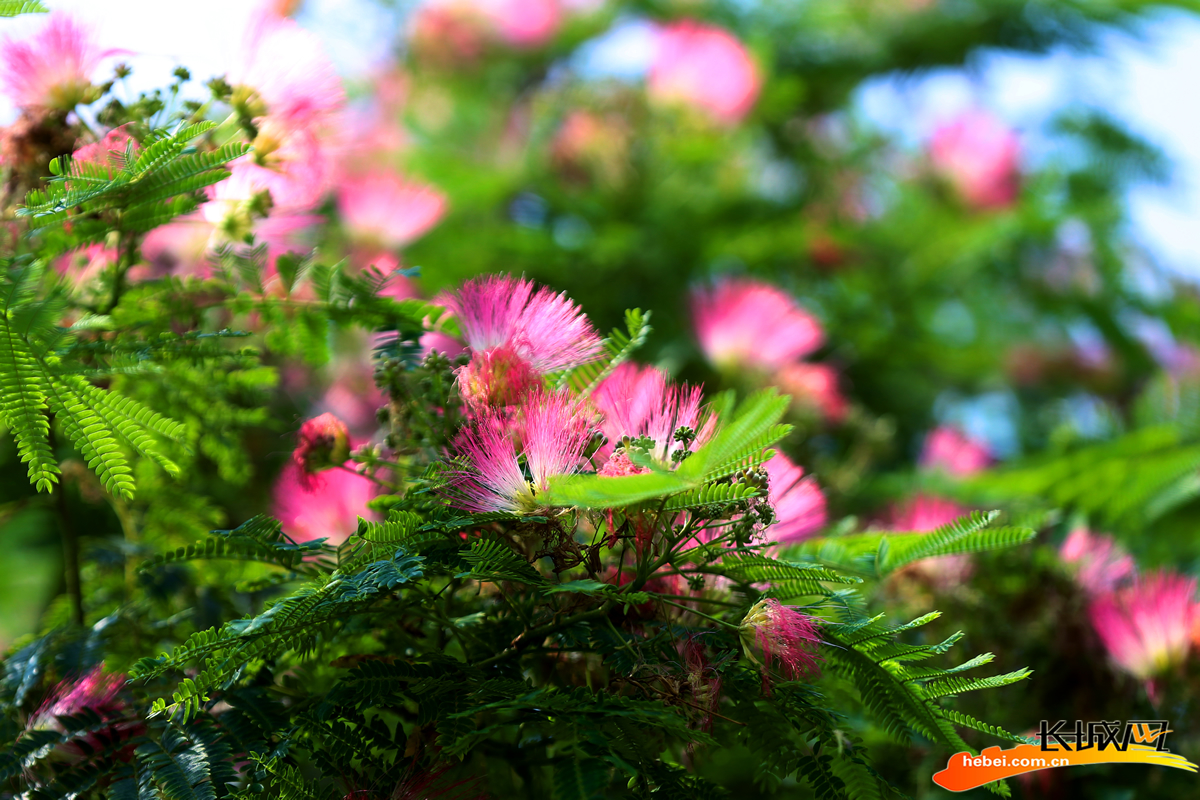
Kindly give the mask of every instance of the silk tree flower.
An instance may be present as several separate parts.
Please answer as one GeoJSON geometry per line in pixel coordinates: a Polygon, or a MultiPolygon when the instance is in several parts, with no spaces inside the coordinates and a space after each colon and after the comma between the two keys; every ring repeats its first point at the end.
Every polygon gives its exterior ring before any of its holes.
{"type": "Polygon", "coordinates": [[[608,440],[596,451],[595,460],[605,462],[599,471],[600,475],[613,476],[644,473],[648,470],[629,461],[628,455],[617,449],[617,443],[624,437],[636,438],[648,437],[655,443],[648,453],[663,466],[670,466],[672,451],[684,446],[674,440],[674,433],[681,428],[690,428],[695,435],[695,446],[703,445],[714,433],[715,420],[701,412],[702,388],[685,384],[677,386],[670,383],[665,373],[652,366],[641,367],[626,361],[617,367],[593,392],[592,399],[602,418],[601,431],[608,440]]]}
{"type": "Polygon", "coordinates": [[[919,462],[922,468],[932,470],[941,470],[954,477],[965,478],[976,474],[986,469],[993,461],[986,444],[967,435],[956,427],[940,426],[927,435],[919,462]]]}
{"type": "Polygon", "coordinates": [[[601,339],[582,311],[563,294],[555,294],[547,288],[536,289],[531,281],[504,276],[487,276],[466,282],[456,293],[447,298],[446,305],[457,317],[464,337],[472,353],[472,359],[458,374],[459,386],[468,407],[476,411],[487,407],[513,405],[546,373],[579,365],[597,357],[601,348],[601,339]]]}
{"type": "Polygon", "coordinates": [[[996,118],[982,111],[972,111],[937,129],[932,135],[928,150],[930,163],[934,171],[951,185],[968,206],[980,210],[1005,208],[1015,203],[1019,189],[1019,166],[1020,146],[1016,134],[996,118]]]}
{"type": "Polygon", "coordinates": [[[1090,596],[1099,596],[1113,593],[1120,587],[1131,582],[1135,578],[1136,568],[1132,557],[1110,536],[1094,533],[1085,528],[1075,528],[1069,534],[1060,549],[1059,554],[1063,561],[1074,566],[1077,584],[1090,596]]]}
{"type": "Polygon", "coordinates": [[[337,546],[346,541],[357,530],[359,517],[369,520],[378,520],[380,516],[366,507],[376,492],[376,484],[368,478],[353,471],[354,462],[348,461],[343,465],[349,469],[330,469],[315,475],[306,475],[299,465],[293,461],[286,465],[275,485],[273,514],[280,520],[284,532],[298,541],[305,541],[323,538],[331,545],[337,546]]]}
{"type": "Polygon", "coordinates": [[[817,632],[818,620],[794,608],[783,605],[773,597],[759,601],[751,608],[739,625],[739,634],[748,657],[756,664],[761,664],[764,693],[769,691],[769,673],[774,663],[786,680],[798,680],[804,677],[818,677],[820,657],[816,651],[821,641],[817,632]],[[761,662],[753,655],[756,648],[761,652],[761,662]]]}
{"type": "Polygon", "coordinates": [[[803,468],[793,463],[782,452],[778,452],[763,465],[769,478],[768,499],[775,512],[776,520],[766,531],[767,540],[784,545],[797,543],[812,537],[824,527],[827,521],[826,499],[813,476],[805,476],[803,468]]]}
{"type": "Polygon", "coordinates": [[[501,40],[509,46],[520,49],[530,49],[540,47],[549,42],[562,26],[563,10],[559,0],[477,0],[478,6],[501,40]]]}
{"type": "Polygon", "coordinates": [[[303,423],[297,435],[297,446],[293,452],[293,462],[300,468],[303,478],[310,478],[317,473],[342,464],[348,460],[350,455],[350,443],[349,432],[345,423],[332,414],[324,413],[303,423]]]}
{"type": "Polygon", "coordinates": [[[690,298],[694,330],[704,355],[713,364],[723,370],[751,367],[767,371],[775,370],[809,355],[820,347],[823,341],[823,333],[817,320],[780,289],[769,284],[751,279],[725,277],[711,287],[695,287],[690,298]]]}
{"type": "MultiPolygon", "coordinates": [[[[144,727],[140,721],[126,718],[126,704],[119,696],[127,677],[122,674],[104,674],[103,663],[81,677],[60,682],[26,722],[26,730],[54,730],[62,733],[66,732],[56,717],[71,716],[87,709],[113,725],[106,731],[93,731],[82,737],[81,742],[70,741],[58,746],[58,753],[65,759],[72,762],[80,760],[88,754],[111,744],[114,737],[127,738],[137,734],[144,727]]],[[[128,754],[122,753],[118,757],[128,761],[128,754]]]]}
{"type": "Polygon", "coordinates": [[[537,391],[528,397],[515,415],[499,409],[486,408],[461,430],[454,444],[463,466],[455,475],[447,492],[451,505],[475,513],[503,511],[526,514],[543,507],[539,496],[547,490],[550,477],[577,473],[585,464],[583,455],[593,435],[589,418],[576,399],[564,392],[537,391]]]}
{"type": "Polygon", "coordinates": [[[89,102],[98,95],[92,85],[92,78],[104,59],[123,52],[119,50],[102,50],[96,45],[92,32],[67,14],[52,13],[41,31],[29,38],[21,41],[7,39],[0,47],[0,79],[6,95],[19,107],[29,109],[44,109],[66,112],[83,102],[89,102]]]}
{"type": "Polygon", "coordinates": [[[1141,680],[1149,680],[1165,673],[1186,660],[1197,615],[1195,579],[1164,571],[1141,578],[1131,587],[1115,591],[1097,598],[1088,609],[1092,624],[1114,664],[1123,671],[1141,680]]]}
{"type": "Polygon", "coordinates": [[[304,211],[315,206],[331,186],[333,175],[332,151],[337,146],[327,140],[336,133],[345,93],[332,63],[323,51],[320,38],[290,19],[262,9],[252,14],[244,32],[238,60],[226,80],[235,87],[232,102],[241,117],[253,123],[255,135],[253,153],[233,167],[247,171],[261,187],[269,190],[277,207],[304,211]]]}
{"type": "Polygon", "coordinates": [[[797,362],[782,367],[771,376],[771,382],[791,397],[793,407],[806,414],[812,414],[834,423],[842,421],[848,410],[848,404],[840,389],[838,374],[833,366],[821,363],[797,362]]]}
{"type": "Polygon", "coordinates": [[[231,171],[230,177],[206,189],[207,200],[196,212],[150,232],[141,248],[146,258],[178,274],[192,274],[209,277],[208,254],[225,243],[242,244],[252,238],[256,244],[267,244],[269,274],[275,258],[286,252],[305,249],[305,232],[320,221],[320,217],[276,208],[267,197],[267,184],[261,180],[261,174],[245,162],[238,162],[231,171]]]}
{"type": "Polygon", "coordinates": [[[662,27],[659,32],[656,52],[648,77],[648,89],[651,97],[659,101],[678,102],[697,108],[719,123],[730,125],[740,122],[751,110],[760,92],[762,80],[758,69],[743,44],[725,30],[692,20],[681,20],[662,27]]]}
{"type": "Polygon", "coordinates": [[[397,174],[389,172],[374,172],[345,178],[337,189],[338,203],[342,218],[351,235],[356,239],[375,246],[398,249],[418,239],[436,225],[445,214],[447,202],[445,195],[432,187],[408,180],[397,174]]]}

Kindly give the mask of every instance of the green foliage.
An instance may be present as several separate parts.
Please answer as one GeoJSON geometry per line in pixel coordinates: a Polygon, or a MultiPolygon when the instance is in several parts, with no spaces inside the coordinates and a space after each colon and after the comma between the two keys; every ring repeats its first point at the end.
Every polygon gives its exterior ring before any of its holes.
{"type": "Polygon", "coordinates": [[[32,190],[21,213],[35,230],[72,222],[72,234],[78,243],[100,241],[115,229],[119,234],[144,233],[194,209],[197,204],[195,196],[199,191],[228,177],[229,172],[224,165],[250,151],[248,145],[232,142],[210,151],[198,151],[191,142],[214,128],[213,122],[204,122],[180,127],[172,133],[156,132],[146,139],[140,152],[131,140],[124,153],[110,153],[106,163],[79,161],[64,157],[50,163],[54,176],[43,189],[32,190]]]}
{"type": "Polygon", "coordinates": [[[4,0],[0,5],[0,17],[14,17],[22,14],[35,13],[46,13],[50,10],[39,0],[4,0]]]}

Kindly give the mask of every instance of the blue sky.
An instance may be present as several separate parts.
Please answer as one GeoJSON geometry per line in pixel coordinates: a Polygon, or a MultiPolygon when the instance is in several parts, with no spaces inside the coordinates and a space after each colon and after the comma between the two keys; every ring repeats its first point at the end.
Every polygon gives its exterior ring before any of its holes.
{"type": "MultiPolygon", "coordinates": [[[[959,109],[980,101],[1021,129],[1032,132],[1067,99],[1105,108],[1169,154],[1176,167],[1172,186],[1136,188],[1130,198],[1134,234],[1165,268],[1200,279],[1200,105],[1193,100],[1200,73],[1200,20],[1180,15],[1164,15],[1147,26],[1140,40],[1119,33],[1107,36],[1096,57],[1060,52],[1037,58],[985,55],[970,75],[949,70],[905,81],[877,80],[864,87],[858,97],[862,112],[878,124],[917,142],[937,122],[959,109]]],[[[165,85],[176,65],[186,65],[200,81],[224,72],[236,47],[238,30],[254,4],[251,0],[206,0],[202,16],[190,5],[181,6],[161,0],[45,0],[52,8],[70,11],[93,24],[105,46],[124,48],[137,54],[126,59],[136,70],[130,86],[136,90],[165,85]],[[186,8],[177,14],[163,9],[186,8]]],[[[360,74],[386,57],[397,15],[368,0],[308,0],[301,22],[325,37],[332,57],[346,75],[360,74]]],[[[634,78],[645,68],[647,33],[635,24],[586,53],[579,64],[634,78]]],[[[36,16],[0,21],[0,35],[19,36],[42,23],[36,16]]],[[[11,119],[14,111],[0,102],[0,120],[11,119]]]]}

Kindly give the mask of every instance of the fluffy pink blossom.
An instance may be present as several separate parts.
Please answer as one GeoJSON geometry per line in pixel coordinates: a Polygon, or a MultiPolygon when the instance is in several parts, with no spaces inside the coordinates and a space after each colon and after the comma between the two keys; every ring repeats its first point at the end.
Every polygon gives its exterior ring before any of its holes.
{"type": "Polygon", "coordinates": [[[698,108],[720,123],[734,124],[742,120],[752,108],[760,92],[762,80],[758,69],[743,44],[725,30],[692,20],[681,20],[662,27],[659,33],[656,54],[649,73],[648,88],[652,98],[670,102],[681,102],[698,108]]]}
{"type": "Polygon", "coordinates": [[[234,65],[226,79],[231,85],[249,90],[262,105],[263,115],[290,121],[299,126],[329,121],[343,106],[345,99],[344,89],[334,66],[325,53],[319,36],[305,29],[292,20],[268,10],[260,10],[250,15],[234,65]]]}
{"type": "Polygon", "coordinates": [[[345,463],[349,458],[350,443],[349,432],[345,423],[332,414],[324,413],[303,423],[297,435],[297,445],[293,453],[293,462],[299,467],[306,479],[321,471],[345,463]]]}
{"type": "Polygon", "coordinates": [[[996,118],[982,111],[972,111],[937,129],[931,138],[929,146],[929,159],[935,172],[951,184],[967,205],[979,209],[991,209],[1009,207],[1016,200],[1019,188],[1019,164],[1020,146],[1016,134],[996,118]]]}
{"type": "Polygon", "coordinates": [[[535,48],[544,45],[556,34],[562,23],[563,11],[559,0],[477,0],[480,9],[506,44],[518,48],[535,48]]]}
{"type": "Polygon", "coordinates": [[[942,470],[955,477],[968,477],[986,469],[992,461],[991,456],[986,444],[969,436],[957,428],[946,426],[939,426],[927,436],[920,459],[920,466],[925,469],[942,470]]]}
{"type": "MultiPolygon", "coordinates": [[[[102,664],[81,677],[60,682],[26,722],[26,730],[52,730],[66,732],[57,717],[73,716],[87,709],[112,724],[106,732],[94,731],[84,735],[80,741],[71,741],[59,746],[59,751],[68,761],[76,761],[100,748],[110,746],[115,738],[124,739],[139,733],[144,727],[140,721],[126,718],[126,703],[118,696],[126,681],[124,674],[104,674],[102,664]]],[[[129,754],[119,753],[118,757],[126,761],[129,754]]]]}
{"type": "Polygon", "coordinates": [[[446,196],[432,187],[407,180],[392,172],[375,172],[346,178],[337,189],[338,204],[344,221],[351,234],[356,238],[389,248],[399,248],[419,238],[439,222],[446,210],[446,196]]]}
{"type": "Polygon", "coordinates": [[[602,340],[579,308],[564,295],[556,295],[547,288],[536,289],[531,281],[504,276],[487,276],[466,282],[457,293],[447,298],[446,305],[457,317],[465,339],[473,354],[472,362],[460,371],[460,388],[469,407],[476,409],[498,404],[512,404],[515,390],[532,388],[529,377],[575,366],[593,359],[599,354],[602,340]]]}
{"type": "MultiPolygon", "coordinates": [[[[306,475],[294,461],[285,466],[274,488],[274,514],[281,522],[285,533],[300,541],[325,538],[328,544],[336,546],[344,542],[357,530],[359,517],[369,520],[378,520],[379,516],[365,505],[375,495],[376,485],[368,478],[346,469],[330,469],[315,475],[306,475]]],[[[353,470],[354,462],[347,462],[343,465],[353,470]]]]}
{"type": "Polygon", "coordinates": [[[461,341],[454,337],[439,331],[430,331],[421,335],[420,342],[423,356],[435,351],[439,352],[450,358],[454,358],[466,350],[465,346],[461,341]]]}
{"type": "Polygon", "coordinates": [[[777,663],[779,671],[787,681],[820,675],[818,663],[822,660],[816,651],[821,641],[817,632],[818,620],[794,608],[782,605],[777,599],[769,598],[760,601],[750,609],[739,627],[742,642],[749,657],[757,663],[753,653],[756,645],[762,653],[763,691],[769,691],[769,670],[777,663]]]}
{"type": "Polygon", "coordinates": [[[531,392],[542,384],[541,374],[510,344],[502,344],[487,350],[475,353],[470,362],[461,368],[457,374],[458,384],[463,397],[470,408],[501,407],[517,405],[531,392]]]}
{"type": "Polygon", "coordinates": [[[1060,557],[1067,563],[1074,565],[1076,580],[1086,593],[1094,596],[1110,593],[1134,579],[1137,570],[1132,557],[1110,536],[1092,533],[1087,528],[1076,528],[1070,532],[1059,551],[1060,557]]]}
{"type": "Polygon", "coordinates": [[[448,492],[452,505],[471,512],[507,511],[517,513],[531,513],[540,507],[539,495],[547,490],[549,477],[576,473],[584,464],[583,453],[593,435],[588,417],[576,400],[565,392],[551,393],[539,391],[529,396],[514,415],[497,409],[485,409],[458,434],[454,447],[464,463],[448,492]],[[523,456],[529,475],[528,480],[519,459],[523,456]]]}
{"type": "Polygon", "coordinates": [[[310,248],[306,235],[321,218],[287,209],[271,208],[264,202],[267,183],[259,179],[264,171],[246,162],[238,162],[228,179],[206,189],[208,200],[195,212],[151,231],[143,243],[142,252],[146,259],[165,271],[181,275],[210,276],[211,268],[207,256],[223,244],[230,243],[241,246],[251,236],[255,243],[267,245],[268,267],[265,278],[272,276],[274,259],[286,252],[302,252],[310,248]]]}
{"type": "Polygon", "coordinates": [[[709,361],[721,369],[745,368],[776,369],[812,353],[822,344],[823,334],[820,325],[813,316],[798,306],[790,296],[772,285],[751,279],[723,278],[711,287],[697,287],[692,291],[691,306],[694,329],[702,350],[709,361]]]}
{"type": "Polygon", "coordinates": [[[1149,680],[1184,662],[1188,654],[1191,632],[1197,616],[1195,597],[1197,583],[1195,579],[1168,572],[1159,572],[1143,578],[1132,586],[1098,597],[1088,609],[1092,623],[1111,659],[1120,669],[1139,679],[1149,680]]]}
{"type": "Polygon", "coordinates": [[[826,501],[823,493],[812,476],[805,476],[803,468],[793,463],[780,451],[763,465],[769,477],[769,501],[776,514],[776,522],[767,529],[767,539],[783,545],[800,542],[811,537],[824,527],[827,520],[826,501]]]}
{"type": "Polygon", "coordinates": [[[472,351],[480,352],[502,344],[510,344],[541,372],[568,368],[595,358],[601,347],[600,337],[579,308],[563,294],[557,295],[547,288],[536,289],[532,281],[504,276],[487,276],[465,282],[458,292],[448,299],[448,305],[457,316],[465,338],[472,351]]]}
{"type": "Polygon", "coordinates": [[[24,108],[40,108],[68,111],[88,99],[94,73],[105,58],[123,52],[118,50],[101,50],[96,44],[90,30],[66,14],[52,13],[40,32],[23,41],[8,39],[0,46],[0,79],[6,95],[18,106],[24,108]]]}
{"type": "MultiPolygon", "coordinates": [[[[665,373],[652,366],[641,367],[627,361],[617,367],[594,391],[592,398],[602,417],[601,430],[608,441],[595,453],[598,461],[612,457],[617,442],[623,437],[648,437],[656,443],[650,454],[664,465],[669,464],[671,452],[682,447],[672,436],[681,427],[691,428],[696,435],[694,447],[702,445],[712,436],[715,422],[701,411],[702,391],[700,387],[670,384],[665,373]]],[[[615,464],[607,473],[602,467],[601,474],[632,474],[641,470],[615,464]]]]}
{"type": "Polygon", "coordinates": [[[806,413],[814,413],[825,419],[835,423],[844,419],[848,409],[848,404],[840,389],[838,374],[833,366],[822,363],[796,362],[782,367],[772,377],[772,382],[784,392],[792,397],[793,405],[806,413]]]}
{"type": "Polygon", "coordinates": [[[327,140],[337,132],[338,114],[345,102],[344,91],[332,63],[323,52],[320,38],[292,20],[264,9],[251,15],[239,53],[239,59],[227,79],[235,88],[233,103],[240,113],[252,120],[257,131],[252,154],[233,168],[243,170],[259,189],[269,190],[276,207],[304,211],[315,206],[332,185],[334,164],[331,153],[337,146],[327,140]]]}

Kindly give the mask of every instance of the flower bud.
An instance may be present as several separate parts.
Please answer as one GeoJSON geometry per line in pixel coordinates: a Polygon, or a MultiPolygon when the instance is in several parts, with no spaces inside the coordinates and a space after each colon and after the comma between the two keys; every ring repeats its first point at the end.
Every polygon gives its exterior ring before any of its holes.
{"type": "Polygon", "coordinates": [[[298,436],[298,444],[293,454],[293,459],[304,475],[311,475],[322,470],[341,465],[349,458],[350,445],[347,425],[332,414],[326,413],[303,423],[298,436]]]}

